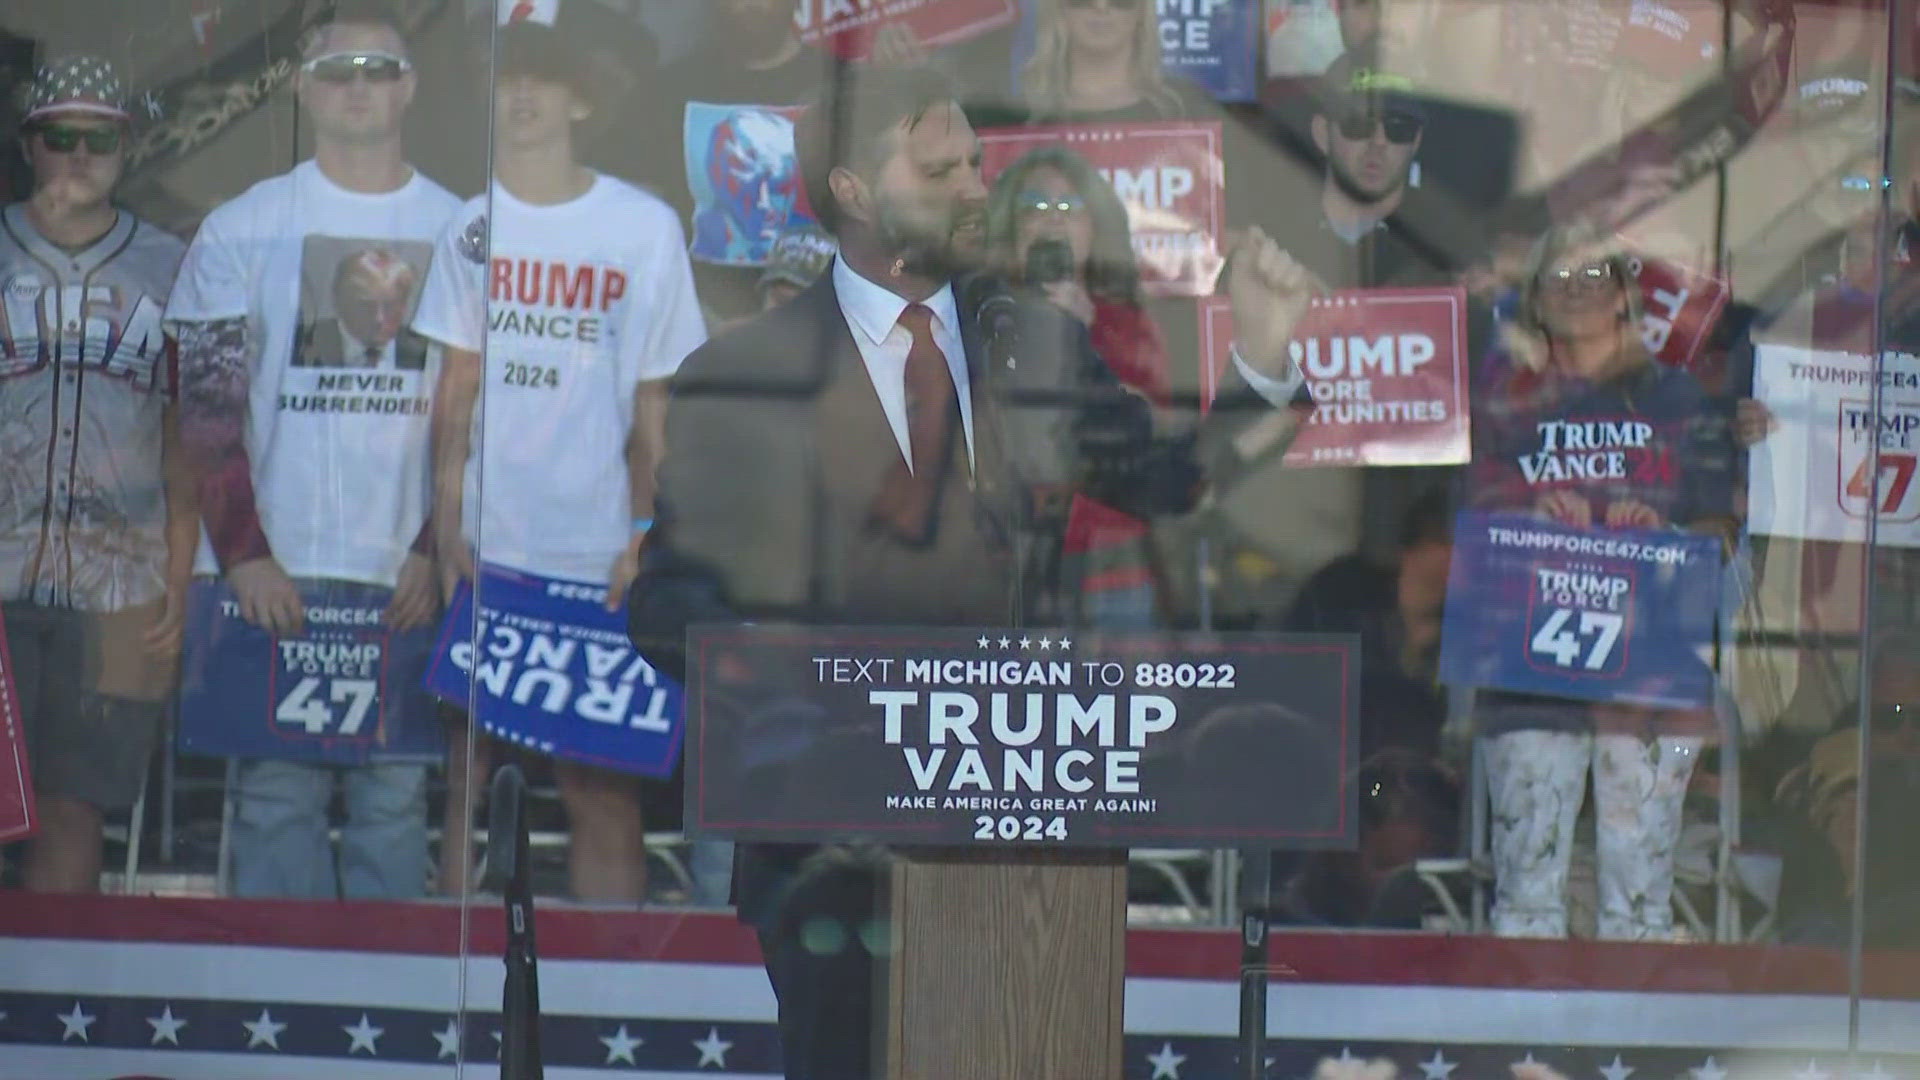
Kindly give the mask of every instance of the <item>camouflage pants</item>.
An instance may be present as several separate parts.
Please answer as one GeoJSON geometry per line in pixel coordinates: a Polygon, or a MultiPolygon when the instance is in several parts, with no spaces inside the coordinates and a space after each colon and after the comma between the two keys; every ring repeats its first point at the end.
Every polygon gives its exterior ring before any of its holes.
{"type": "Polygon", "coordinates": [[[1522,730],[1491,737],[1485,742],[1491,810],[1491,845],[1495,875],[1494,933],[1511,937],[1565,938],[1568,928],[1567,888],[1575,828],[1591,766],[1597,806],[1599,937],[1614,940],[1670,940],[1673,932],[1672,893],[1676,845],[1681,831],[1683,798],[1703,740],[1669,735],[1650,739],[1624,735],[1522,730]]]}

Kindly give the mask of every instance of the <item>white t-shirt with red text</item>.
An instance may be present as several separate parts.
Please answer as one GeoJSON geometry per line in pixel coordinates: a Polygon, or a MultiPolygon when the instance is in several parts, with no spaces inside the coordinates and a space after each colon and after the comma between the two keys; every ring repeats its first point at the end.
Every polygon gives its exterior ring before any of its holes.
{"type": "Polygon", "coordinates": [[[546,576],[601,581],[628,541],[631,523],[626,447],[638,383],[668,378],[706,338],[678,216],[660,199],[612,177],[597,174],[588,192],[564,204],[536,205],[521,201],[497,183],[491,195],[468,200],[438,243],[414,326],[420,333],[460,350],[484,353],[482,393],[475,411],[463,493],[463,532],[483,561],[546,576]]]}

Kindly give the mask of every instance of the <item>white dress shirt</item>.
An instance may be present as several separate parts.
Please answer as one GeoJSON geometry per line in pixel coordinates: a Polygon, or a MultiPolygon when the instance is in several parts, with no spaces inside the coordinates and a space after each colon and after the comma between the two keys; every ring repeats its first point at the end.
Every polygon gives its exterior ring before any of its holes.
{"type": "MultiPolygon", "coordinates": [[[[836,256],[831,270],[838,300],[904,460],[913,468],[907,425],[904,378],[906,360],[911,346],[911,333],[898,322],[909,301],[867,279],[836,256]]],[[[955,298],[949,283],[924,302],[933,313],[932,328],[934,340],[946,358],[958,395],[970,468],[974,459],[974,428],[969,391],[969,381],[955,298]]],[[[1236,347],[1231,354],[1233,364],[1247,384],[1275,407],[1289,407],[1304,377],[1297,364],[1289,363],[1285,377],[1277,379],[1258,373],[1242,360],[1236,347]]]]}
{"type": "MultiPolygon", "coordinates": [[[[831,272],[839,303],[904,460],[913,468],[906,413],[905,366],[913,335],[898,322],[909,301],[862,276],[836,256],[831,272]]],[[[934,341],[944,355],[956,387],[970,470],[974,460],[974,428],[969,389],[970,385],[955,298],[950,284],[943,287],[923,303],[932,311],[931,329],[934,341]]]]}

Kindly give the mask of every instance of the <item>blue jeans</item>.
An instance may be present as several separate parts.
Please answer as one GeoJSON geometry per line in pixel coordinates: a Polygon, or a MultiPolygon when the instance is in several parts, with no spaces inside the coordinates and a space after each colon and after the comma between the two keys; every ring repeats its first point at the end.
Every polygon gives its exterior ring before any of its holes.
{"type": "Polygon", "coordinates": [[[271,760],[242,760],[238,764],[232,837],[234,895],[244,898],[364,899],[414,899],[424,896],[428,866],[426,823],[427,765],[380,762],[351,768],[271,760]],[[329,839],[329,808],[337,778],[343,788],[347,819],[342,828],[337,858],[329,839]]]}

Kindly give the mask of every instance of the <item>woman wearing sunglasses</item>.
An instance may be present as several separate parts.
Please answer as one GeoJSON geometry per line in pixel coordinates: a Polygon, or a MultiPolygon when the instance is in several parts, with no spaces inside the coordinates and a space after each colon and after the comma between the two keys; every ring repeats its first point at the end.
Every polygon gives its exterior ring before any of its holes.
{"type": "MultiPolygon", "coordinates": [[[[1468,503],[1478,509],[1529,514],[1582,531],[1691,529],[1724,535],[1731,522],[1732,429],[1690,374],[1658,364],[1640,339],[1641,313],[1632,262],[1614,242],[1561,227],[1537,244],[1520,291],[1518,311],[1474,396],[1472,464],[1468,473],[1468,503]]],[[[1495,891],[1492,926],[1502,936],[1563,937],[1568,933],[1567,887],[1574,830],[1591,768],[1598,809],[1598,936],[1617,940],[1673,940],[1672,886],[1683,799],[1712,718],[1706,710],[1669,710],[1482,689],[1475,706],[1477,733],[1484,742],[1490,789],[1495,891]]]]}
{"type": "MultiPolygon", "coordinates": [[[[1009,278],[1037,290],[1088,328],[1094,348],[1123,383],[1161,406],[1169,400],[1168,357],[1162,333],[1142,304],[1139,278],[1126,211],[1109,184],[1082,157],[1063,147],[1047,146],[1025,155],[1000,174],[988,198],[987,229],[989,252],[1009,278]]],[[[1143,627],[1153,625],[1156,605],[1155,575],[1149,557],[1147,527],[1140,521],[1077,495],[1068,507],[1066,557],[1061,582],[1091,625],[1143,627]]]]}

